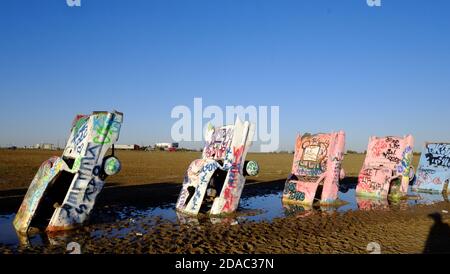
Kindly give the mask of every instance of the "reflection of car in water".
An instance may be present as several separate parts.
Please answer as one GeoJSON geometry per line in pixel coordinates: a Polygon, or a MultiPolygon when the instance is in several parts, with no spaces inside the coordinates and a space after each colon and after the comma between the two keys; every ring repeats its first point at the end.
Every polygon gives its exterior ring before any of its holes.
{"type": "Polygon", "coordinates": [[[207,143],[203,151],[202,159],[194,160],[189,167],[184,180],[183,186],[176,205],[177,211],[192,215],[196,215],[203,209],[210,207],[210,215],[216,215],[233,212],[237,209],[245,182],[245,176],[256,176],[259,172],[259,167],[257,163],[253,161],[245,161],[248,150],[251,145],[255,130],[255,126],[247,122],[241,122],[238,118],[235,124],[218,128],[211,127],[207,130],[206,137],[207,143]]]}
{"type": "Polygon", "coordinates": [[[88,218],[94,206],[97,197],[103,187],[105,178],[117,174],[121,168],[121,163],[114,155],[113,145],[118,139],[123,119],[123,114],[118,112],[95,112],[91,115],[78,115],[72,125],[71,133],[62,157],[52,157],[41,165],[28,190],[13,223],[16,230],[20,233],[26,233],[31,226],[43,228],[49,231],[69,230],[83,224],[88,218]],[[106,157],[106,153],[113,147],[112,154],[106,157]]]}
{"type": "Polygon", "coordinates": [[[408,200],[406,199],[400,199],[396,200],[388,199],[384,199],[365,197],[357,196],[356,198],[359,211],[360,210],[366,211],[375,210],[389,210],[392,208],[408,209],[408,200]]]}
{"type": "MultiPolygon", "coordinates": [[[[310,216],[313,212],[313,206],[299,204],[295,204],[283,203],[283,207],[285,216],[288,217],[303,217],[310,216]]],[[[321,207],[315,206],[314,210],[317,210],[321,207]]]]}
{"type": "Polygon", "coordinates": [[[88,238],[90,235],[89,231],[81,230],[65,231],[61,231],[57,233],[48,233],[35,229],[30,228],[29,233],[21,233],[17,231],[17,236],[20,247],[27,248],[39,247],[48,246],[66,246],[68,242],[76,237],[84,237],[88,238]]]}
{"type": "Polygon", "coordinates": [[[230,216],[224,217],[216,217],[212,216],[201,218],[199,218],[198,214],[197,216],[182,214],[184,213],[177,212],[177,219],[179,224],[182,225],[198,227],[200,224],[225,225],[238,225],[239,223],[237,218],[231,217],[230,216]]]}
{"type": "Polygon", "coordinates": [[[322,214],[331,214],[337,211],[338,209],[341,205],[328,206],[326,205],[320,205],[320,203],[316,203],[312,205],[303,204],[295,203],[283,203],[283,207],[285,216],[288,217],[293,217],[302,218],[310,216],[317,213],[322,214]]]}

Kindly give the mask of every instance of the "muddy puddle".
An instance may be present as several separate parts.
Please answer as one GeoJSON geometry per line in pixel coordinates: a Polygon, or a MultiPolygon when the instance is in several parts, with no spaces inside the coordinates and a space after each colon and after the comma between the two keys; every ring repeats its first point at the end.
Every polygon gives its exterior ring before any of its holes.
{"type": "Polygon", "coordinates": [[[187,225],[194,226],[217,225],[238,225],[245,222],[269,222],[276,218],[281,218],[289,216],[306,217],[313,214],[317,214],[363,210],[400,210],[420,204],[431,204],[444,201],[448,201],[448,197],[442,195],[408,192],[412,198],[395,203],[385,200],[362,199],[355,196],[355,186],[342,186],[338,197],[346,203],[337,207],[326,207],[316,206],[309,208],[298,205],[282,204],[282,192],[261,192],[253,196],[243,197],[237,214],[228,217],[214,218],[202,213],[198,218],[183,216],[174,211],[175,203],[168,203],[158,207],[108,206],[102,206],[95,209],[91,218],[91,223],[82,228],[68,233],[52,235],[35,231],[26,236],[17,235],[12,225],[15,213],[0,215],[0,246],[5,246],[16,249],[40,246],[57,245],[66,246],[68,242],[78,241],[82,238],[96,239],[101,238],[117,238],[134,236],[139,237],[148,233],[159,233],[165,224],[172,229],[187,225]]]}

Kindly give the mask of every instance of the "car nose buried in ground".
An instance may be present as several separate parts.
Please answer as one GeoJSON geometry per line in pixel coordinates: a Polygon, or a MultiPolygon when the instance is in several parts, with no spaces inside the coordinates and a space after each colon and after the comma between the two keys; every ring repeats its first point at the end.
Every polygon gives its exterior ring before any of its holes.
{"type": "Polygon", "coordinates": [[[409,184],[414,178],[414,168],[412,167],[414,138],[410,135],[402,137],[371,137],[369,141],[367,153],[363,166],[358,178],[358,184],[356,190],[358,196],[383,199],[389,198],[396,199],[403,197],[407,194],[409,184]]]}
{"type": "Polygon", "coordinates": [[[345,133],[341,131],[334,133],[310,135],[312,134],[299,135],[297,139],[292,172],[286,182],[283,194],[283,202],[288,203],[298,203],[312,206],[315,201],[319,200],[321,205],[331,205],[336,203],[338,198],[339,185],[339,181],[345,178],[345,173],[342,167],[345,145],[345,133]]]}
{"type": "Polygon", "coordinates": [[[253,161],[245,161],[246,156],[251,145],[255,131],[255,125],[248,122],[243,122],[238,118],[235,125],[230,125],[217,128],[210,126],[206,133],[206,145],[203,151],[202,158],[194,161],[189,166],[176,206],[177,211],[190,215],[197,215],[200,211],[203,205],[209,201],[213,203],[210,212],[211,215],[220,215],[235,212],[238,207],[240,199],[245,183],[245,176],[256,176],[259,172],[259,167],[257,163],[253,161]]]}
{"type": "Polygon", "coordinates": [[[426,143],[420,159],[419,165],[416,176],[416,180],[413,186],[413,189],[419,192],[429,192],[439,194],[449,194],[448,187],[450,179],[450,143],[426,143]]]}
{"type": "Polygon", "coordinates": [[[90,115],[78,115],[73,122],[70,136],[62,157],[53,157],[42,164],[30,185],[13,223],[16,230],[20,233],[27,233],[30,226],[45,227],[48,232],[72,229],[83,224],[88,218],[94,206],[97,197],[104,185],[104,180],[109,176],[117,174],[121,168],[121,163],[114,155],[114,143],[118,141],[124,114],[114,111],[112,112],[95,112],[90,115]],[[105,156],[112,147],[112,155],[105,156]]]}

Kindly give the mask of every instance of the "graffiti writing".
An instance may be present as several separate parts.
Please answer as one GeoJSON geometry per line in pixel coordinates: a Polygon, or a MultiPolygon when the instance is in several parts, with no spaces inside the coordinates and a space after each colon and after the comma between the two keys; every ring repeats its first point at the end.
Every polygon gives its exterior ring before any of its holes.
{"type": "Polygon", "coordinates": [[[121,127],[121,123],[120,122],[115,120],[116,119],[109,119],[109,116],[104,114],[99,114],[95,116],[94,117],[94,131],[96,135],[94,136],[93,141],[96,144],[109,144],[114,140],[112,140],[114,135],[119,133],[121,127]]]}
{"type": "Polygon", "coordinates": [[[189,177],[186,175],[184,178],[183,184],[183,188],[178,199],[177,204],[177,208],[179,208],[182,206],[180,205],[185,205],[189,192],[187,191],[187,187],[189,183],[189,177]]]}
{"type": "Polygon", "coordinates": [[[98,192],[97,182],[102,180],[98,179],[99,172],[94,172],[100,168],[96,166],[97,157],[101,147],[101,145],[97,145],[89,143],[87,148],[86,157],[82,157],[80,160],[80,164],[78,172],[78,178],[73,182],[73,186],[71,190],[65,203],[63,204],[62,209],[66,211],[67,217],[71,217],[71,211],[75,210],[76,214],[84,214],[89,208],[87,203],[89,203],[93,201],[92,195],[98,192]],[[78,197],[82,197],[81,199],[78,197]]]}
{"type": "Polygon", "coordinates": [[[221,127],[223,128],[214,129],[210,142],[206,146],[204,152],[206,158],[219,159],[224,159],[226,155],[227,150],[231,145],[233,133],[233,129],[230,127],[221,127]]]}
{"type": "Polygon", "coordinates": [[[81,153],[83,148],[84,148],[84,144],[83,142],[86,138],[88,134],[88,123],[86,123],[80,127],[78,131],[75,133],[71,142],[73,145],[77,153],[81,153]]]}
{"type": "Polygon", "coordinates": [[[234,162],[231,168],[229,175],[229,186],[233,188],[236,184],[236,181],[240,179],[239,178],[238,176],[240,173],[242,162],[242,157],[244,149],[244,146],[242,146],[238,148],[237,149],[233,147],[233,153],[235,161],[234,162]]]}
{"type": "Polygon", "coordinates": [[[206,189],[206,187],[213,172],[217,169],[218,165],[217,162],[210,162],[212,163],[208,163],[202,167],[199,176],[195,179],[199,180],[195,193],[192,199],[192,203],[191,210],[195,211],[198,206],[202,202],[202,198],[206,189]]]}
{"type": "Polygon", "coordinates": [[[77,115],[72,125],[72,133],[78,132],[82,126],[88,122],[90,116],[88,115],[77,115]]]}
{"type": "Polygon", "coordinates": [[[297,183],[294,181],[291,181],[287,182],[285,187],[284,194],[286,196],[288,196],[288,199],[293,200],[300,201],[304,201],[306,196],[304,192],[300,192],[296,190],[297,183]]]}
{"type": "Polygon", "coordinates": [[[322,136],[311,136],[309,135],[302,138],[301,143],[301,148],[297,143],[297,149],[301,149],[302,153],[301,159],[298,160],[298,168],[297,172],[299,175],[310,176],[318,176],[325,172],[326,172],[327,167],[329,140],[321,137],[322,136]]]}
{"type": "Polygon", "coordinates": [[[92,178],[89,182],[87,186],[86,190],[83,197],[83,202],[92,202],[92,195],[93,195],[98,192],[98,190],[96,180],[95,178],[92,178]]]}
{"type": "Polygon", "coordinates": [[[377,140],[374,144],[371,149],[371,152],[374,157],[382,157],[393,163],[399,164],[401,161],[398,154],[401,147],[400,142],[400,140],[392,137],[388,137],[386,138],[377,140]]]}
{"type": "Polygon", "coordinates": [[[388,146],[385,140],[378,140],[374,145],[372,148],[372,154],[376,157],[380,157],[384,151],[388,146]]]}
{"type": "Polygon", "coordinates": [[[332,159],[334,168],[333,173],[333,184],[338,185],[339,185],[339,181],[341,176],[342,164],[343,155],[342,153],[338,153],[338,156],[332,159]]]}
{"type": "Polygon", "coordinates": [[[398,165],[401,161],[402,160],[397,157],[397,153],[400,148],[400,142],[398,139],[390,138],[392,137],[387,137],[386,140],[387,146],[387,150],[382,153],[384,157],[390,161],[390,162],[394,162],[398,165]]]}
{"type": "Polygon", "coordinates": [[[229,177],[227,186],[224,193],[224,197],[226,201],[224,206],[223,209],[225,211],[232,209],[235,202],[234,200],[235,198],[233,194],[234,187],[235,189],[237,185],[238,185],[241,178],[240,176],[240,172],[242,168],[242,161],[244,150],[244,146],[242,146],[237,148],[233,147],[234,162],[233,163],[228,175],[229,177]]]}
{"type": "Polygon", "coordinates": [[[401,163],[398,165],[397,170],[398,173],[403,175],[404,176],[410,176],[411,164],[412,164],[413,156],[413,149],[409,146],[408,146],[403,153],[401,163]]]}
{"type": "Polygon", "coordinates": [[[21,229],[25,229],[28,227],[29,223],[43,196],[48,185],[55,177],[61,170],[67,169],[67,167],[62,159],[58,157],[52,157],[41,165],[31,184],[29,189],[26,194],[23,202],[20,207],[18,212],[14,220],[14,224],[16,228],[21,229]]]}
{"type": "Polygon", "coordinates": [[[450,144],[428,144],[426,148],[427,150],[425,156],[430,166],[439,167],[450,168],[450,144]]]}
{"type": "Polygon", "coordinates": [[[432,184],[436,185],[440,185],[443,183],[441,178],[439,176],[435,176],[437,175],[437,171],[433,169],[419,168],[418,172],[417,173],[417,179],[415,185],[416,188],[420,188],[423,185],[432,184]]]}
{"type": "Polygon", "coordinates": [[[360,187],[365,191],[369,191],[369,192],[383,189],[384,183],[376,180],[372,180],[375,178],[375,174],[378,170],[370,169],[364,169],[360,174],[358,179],[359,183],[359,187],[360,187]]]}

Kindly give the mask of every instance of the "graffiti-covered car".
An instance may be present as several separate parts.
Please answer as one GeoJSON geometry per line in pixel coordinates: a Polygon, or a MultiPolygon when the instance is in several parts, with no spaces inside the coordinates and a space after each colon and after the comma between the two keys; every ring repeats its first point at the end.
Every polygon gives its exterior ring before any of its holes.
{"type": "Polygon", "coordinates": [[[366,157],[362,168],[358,177],[358,184],[356,190],[357,195],[372,198],[398,198],[407,194],[410,181],[414,179],[414,168],[412,167],[414,138],[410,135],[402,137],[371,137],[369,141],[366,157]]]}
{"type": "Polygon", "coordinates": [[[290,203],[297,203],[311,205],[317,200],[323,205],[336,203],[338,197],[339,185],[339,181],[345,178],[345,174],[342,165],[345,147],[345,132],[342,131],[333,133],[310,135],[312,134],[298,135],[296,145],[293,164],[291,173],[286,182],[283,194],[283,202],[290,203]]]}
{"type": "Polygon", "coordinates": [[[448,193],[448,186],[450,179],[450,143],[426,143],[420,159],[419,165],[416,176],[416,180],[413,186],[413,190],[421,192],[442,193],[448,193]]]}
{"type": "Polygon", "coordinates": [[[176,206],[177,211],[190,215],[198,215],[203,204],[213,203],[210,210],[210,215],[219,215],[233,212],[237,209],[247,176],[256,176],[259,172],[259,167],[257,163],[253,161],[245,161],[249,149],[252,143],[255,130],[254,124],[247,122],[243,122],[238,118],[235,125],[231,125],[215,128],[210,125],[205,135],[206,145],[203,151],[202,158],[192,162],[188,168],[176,206]]]}
{"type": "Polygon", "coordinates": [[[105,179],[109,176],[117,174],[121,168],[121,163],[114,155],[114,148],[111,155],[105,157],[114,144],[118,140],[123,119],[123,113],[115,112],[95,112],[91,115],[78,115],[72,124],[71,133],[64,151],[62,157],[53,157],[43,163],[31,183],[13,223],[16,230],[20,233],[26,233],[31,226],[45,227],[47,231],[55,231],[72,229],[84,223],[88,218],[94,206],[97,197],[103,188],[105,179]]]}

